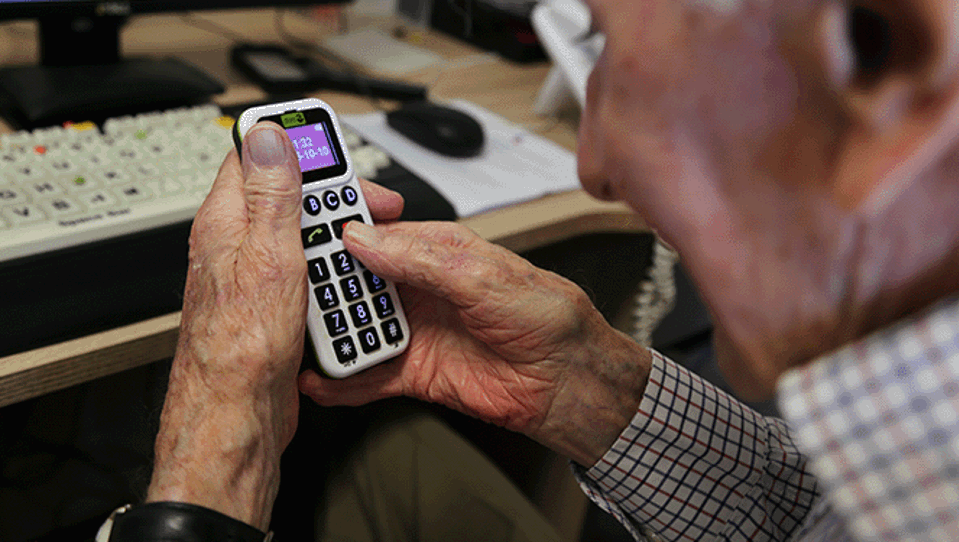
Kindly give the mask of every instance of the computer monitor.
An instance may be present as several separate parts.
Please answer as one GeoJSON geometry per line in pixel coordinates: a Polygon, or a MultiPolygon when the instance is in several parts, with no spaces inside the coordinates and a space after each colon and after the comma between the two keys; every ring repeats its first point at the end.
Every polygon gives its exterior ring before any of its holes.
{"type": "Polygon", "coordinates": [[[0,91],[5,115],[13,124],[28,128],[57,123],[67,120],[90,120],[138,109],[145,110],[201,102],[223,90],[218,82],[190,65],[173,59],[123,58],[120,49],[120,29],[131,15],[147,13],[266,7],[299,6],[348,2],[348,0],[0,0],[0,20],[35,19],[39,22],[39,66],[10,66],[0,69],[0,91]]]}

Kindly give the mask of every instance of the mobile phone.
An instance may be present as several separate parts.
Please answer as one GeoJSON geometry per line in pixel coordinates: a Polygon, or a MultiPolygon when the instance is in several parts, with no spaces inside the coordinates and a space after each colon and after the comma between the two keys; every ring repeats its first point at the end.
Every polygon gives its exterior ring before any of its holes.
{"type": "Polygon", "coordinates": [[[353,168],[337,117],[331,107],[320,99],[308,98],[251,108],[242,113],[234,126],[233,135],[237,150],[241,151],[243,135],[258,121],[273,121],[285,129],[298,155],[303,185],[301,236],[308,265],[310,290],[307,328],[321,371],[329,377],[343,378],[399,355],[408,347],[409,326],[394,284],[377,276],[365,268],[346,251],[341,239],[344,225],[353,219],[372,225],[372,220],[353,168]]]}

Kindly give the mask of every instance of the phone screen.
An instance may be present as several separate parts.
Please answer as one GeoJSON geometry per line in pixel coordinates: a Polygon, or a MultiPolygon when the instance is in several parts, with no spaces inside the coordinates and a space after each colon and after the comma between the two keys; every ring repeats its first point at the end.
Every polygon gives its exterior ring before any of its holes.
{"type": "Polygon", "coordinates": [[[329,136],[329,128],[324,121],[316,124],[287,129],[287,133],[294,145],[299,160],[301,171],[305,172],[334,166],[339,164],[340,160],[335,151],[329,136]]]}
{"type": "Polygon", "coordinates": [[[291,111],[263,118],[262,120],[270,120],[279,124],[285,129],[292,142],[297,153],[304,184],[334,178],[345,174],[348,166],[337,135],[333,121],[325,110],[319,108],[302,111],[291,111]]]}

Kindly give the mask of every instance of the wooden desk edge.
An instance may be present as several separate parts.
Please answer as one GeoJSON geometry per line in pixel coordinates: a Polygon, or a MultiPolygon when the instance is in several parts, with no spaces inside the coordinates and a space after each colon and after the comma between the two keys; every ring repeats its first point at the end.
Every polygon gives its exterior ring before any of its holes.
{"type": "MultiPolygon", "coordinates": [[[[0,358],[0,407],[15,403],[138,366],[172,357],[175,351],[180,316],[177,312],[73,340],[0,358]]],[[[605,232],[639,233],[648,230],[642,220],[624,205],[598,202],[579,190],[545,197],[512,207],[493,211],[459,221],[486,239],[518,252],[532,249],[585,234],[605,232]]]]}

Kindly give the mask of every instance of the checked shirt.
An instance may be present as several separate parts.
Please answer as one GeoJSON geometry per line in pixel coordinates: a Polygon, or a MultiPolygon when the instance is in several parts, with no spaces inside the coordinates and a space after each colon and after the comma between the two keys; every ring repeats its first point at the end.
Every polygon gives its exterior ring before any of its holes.
{"type": "Polygon", "coordinates": [[[943,303],[915,318],[850,345],[784,375],[778,385],[778,398],[785,421],[762,416],[654,351],[651,377],[636,415],[605,456],[588,470],[574,465],[574,472],[588,497],[617,518],[638,539],[682,541],[797,541],[838,542],[959,541],[959,300],[943,303]]]}

